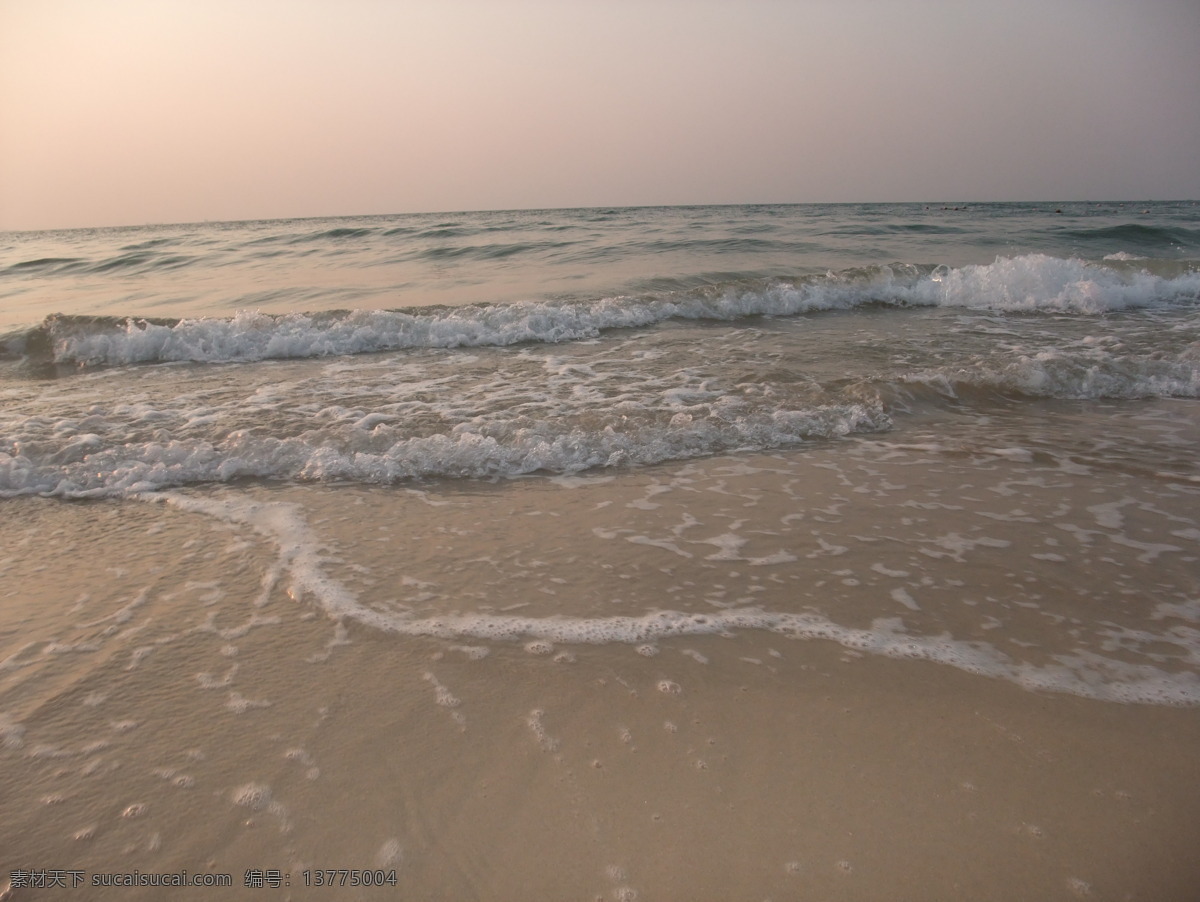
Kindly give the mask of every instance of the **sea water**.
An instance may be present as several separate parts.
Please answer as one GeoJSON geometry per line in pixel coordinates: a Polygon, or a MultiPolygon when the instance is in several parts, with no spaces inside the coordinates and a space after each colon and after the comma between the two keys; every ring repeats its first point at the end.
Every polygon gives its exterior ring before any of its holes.
{"type": "MultiPolygon", "coordinates": [[[[455,730],[476,730],[471,696],[445,680],[445,659],[471,663],[493,701],[523,695],[508,656],[555,668],[604,648],[646,660],[646,690],[668,699],[689,690],[679,664],[709,664],[717,640],[726,660],[772,667],[830,653],[942,669],[1040,696],[1139,706],[1200,705],[1200,465],[1200,206],[1185,202],[1142,204],[837,205],[553,210],[180,225],[0,234],[0,754],[22,763],[44,801],[21,820],[33,834],[89,843],[107,817],[81,801],[68,829],[55,826],[59,801],[89,795],[75,781],[127,762],[182,790],[211,750],[192,726],[174,733],[164,710],[254,721],[287,745],[289,728],[329,716],[333,697],[355,683],[350,646],[421,664],[379,696],[417,694],[455,730]],[[124,737],[150,727],[159,760],[142,760],[124,737]],[[260,636],[256,672],[244,636],[260,636]]],[[[222,811],[251,810],[287,835],[304,816],[256,773],[251,741],[207,778],[222,811]]],[[[129,840],[144,811],[135,798],[115,812],[125,848],[157,853],[173,830],[167,821],[129,840]]],[[[539,749],[558,753],[554,710],[533,699],[520,726],[539,749]]],[[[316,782],[329,772],[303,744],[283,750],[284,769],[316,782]]],[[[395,864],[409,840],[380,833],[353,854],[395,864]]],[[[604,892],[634,891],[613,876],[604,892]]]]}

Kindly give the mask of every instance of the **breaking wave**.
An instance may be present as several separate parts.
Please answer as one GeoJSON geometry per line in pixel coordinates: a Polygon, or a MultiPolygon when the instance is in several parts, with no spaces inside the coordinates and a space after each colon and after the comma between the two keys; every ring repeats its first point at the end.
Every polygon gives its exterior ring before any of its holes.
{"type": "Polygon", "coordinates": [[[52,315],[36,327],[0,337],[0,355],[81,368],[169,362],[220,363],[348,355],[415,348],[504,346],[527,342],[562,342],[594,338],[608,330],[651,326],[673,319],[731,321],[754,316],[788,316],[871,305],[961,308],[1002,313],[1052,313],[1090,316],[1132,309],[1196,303],[1200,298],[1200,272],[1189,270],[1169,277],[1138,269],[1032,254],[961,267],[897,265],[842,272],[795,282],[776,281],[751,287],[735,284],[639,297],[623,296],[584,301],[558,301],[274,315],[245,310],[229,318],[165,319],[52,315]]]}

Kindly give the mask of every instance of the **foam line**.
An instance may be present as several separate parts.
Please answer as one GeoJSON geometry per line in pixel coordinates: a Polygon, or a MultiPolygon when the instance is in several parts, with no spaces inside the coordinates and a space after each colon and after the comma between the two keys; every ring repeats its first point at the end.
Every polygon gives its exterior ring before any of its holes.
{"type": "Polygon", "coordinates": [[[278,547],[280,563],[303,594],[314,598],[329,617],[337,621],[352,620],[369,627],[397,635],[459,641],[465,639],[501,642],[533,639],[558,644],[640,644],[685,636],[725,634],[741,630],[763,630],[799,639],[826,640],[860,652],[903,660],[924,661],[947,665],[972,674],[1006,680],[1028,690],[1065,693],[1091,699],[1129,703],[1186,706],[1200,705],[1200,678],[1194,672],[1169,673],[1148,665],[1134,665],[1087,652],[1057,656],[1055,664],[1037,665],[1017,660],[987,643],[963,641],[949,636],[922,636],[904,632],[897,621],[878,619],[869,630],[846,627],[814,613],[774,612],[751,607],[699,614],[662,609],[634,617],[525,617],[482,613],[423,618],[386,613],[362,606],[353,592],[324,573],[321,545],[308,526],[298,505],[233,499],[205,499],[173,493],[147,494],[146,500],[164,502],[184,511],[211,516],[230,524],[250,527],[278,547]]]}

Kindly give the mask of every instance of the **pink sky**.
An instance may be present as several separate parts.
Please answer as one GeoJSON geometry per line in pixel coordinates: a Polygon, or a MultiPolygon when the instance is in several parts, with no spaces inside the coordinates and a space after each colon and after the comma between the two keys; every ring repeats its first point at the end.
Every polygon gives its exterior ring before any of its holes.
{"type": "Polygon", "coordinates": [[[1148,199],[1200,199],[1200,4],[1193,0],[557,0],[407,0],[5,0],[0,3],[0,230],[192,221],[476,209],[753,202],[1148,199]]]}

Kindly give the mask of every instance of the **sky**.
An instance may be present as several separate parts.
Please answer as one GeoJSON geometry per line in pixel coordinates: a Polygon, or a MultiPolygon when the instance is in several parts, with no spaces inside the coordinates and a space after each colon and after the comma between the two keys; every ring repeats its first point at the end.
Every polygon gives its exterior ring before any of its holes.
{"type": "Polygon", "coordinates": [[[1200,0],[0,0],[0,230],[462,210],[737,203],[1200,199],[1200,0]]]}

